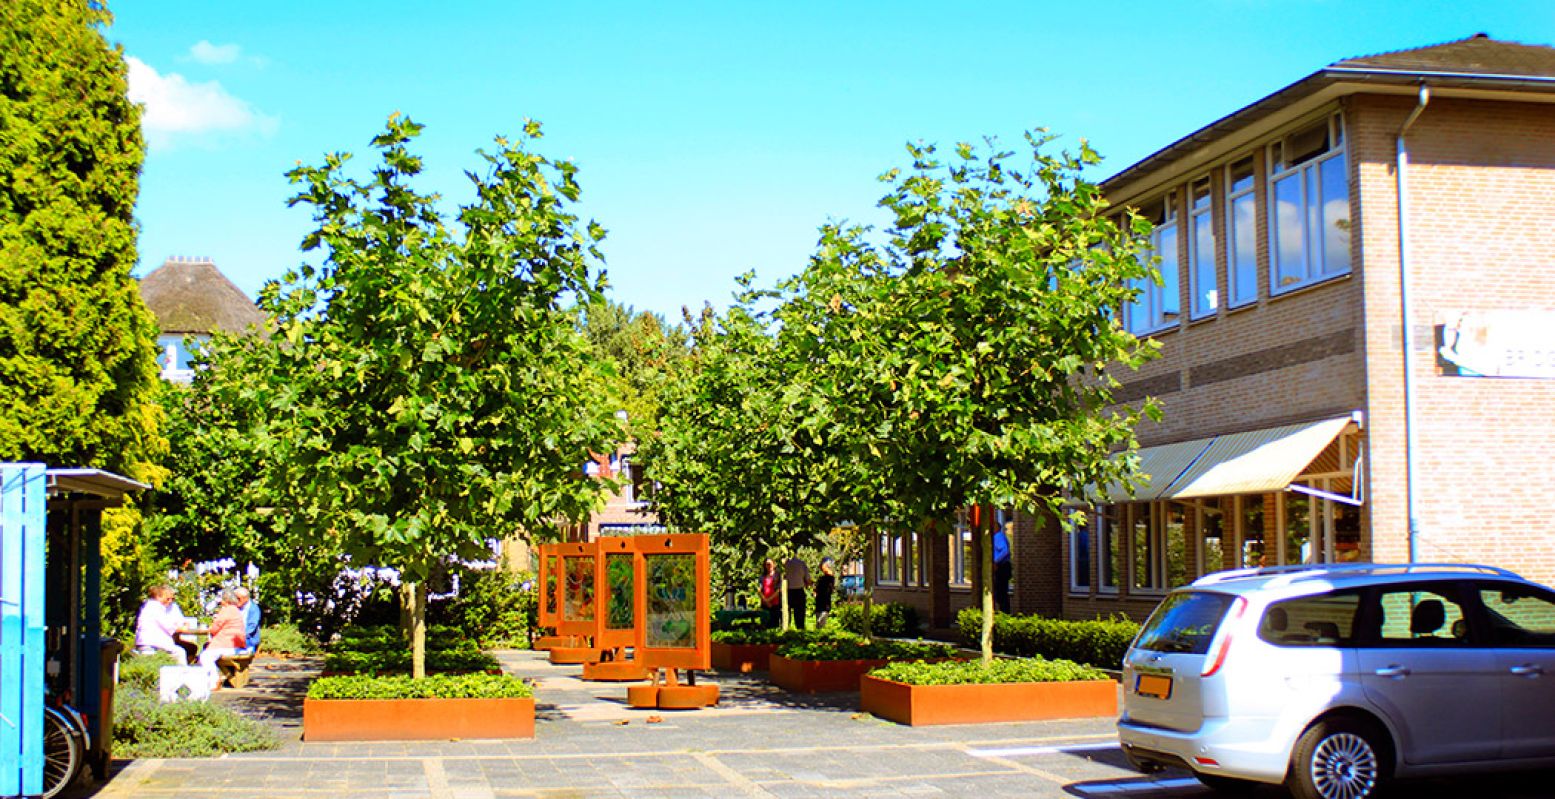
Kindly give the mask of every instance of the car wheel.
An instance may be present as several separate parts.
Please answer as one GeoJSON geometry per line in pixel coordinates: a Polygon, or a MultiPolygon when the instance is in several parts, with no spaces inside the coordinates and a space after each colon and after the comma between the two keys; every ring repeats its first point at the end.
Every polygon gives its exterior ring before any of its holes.
{"type": "Polygon", "coordinates": [[[1374,796],[1388,775],[1388,738],[1372,724],[1360,719],[1340,716],[1321,720],[1308,729],[1297,742],[1286,785],[1297,799],[1363,799],[1374,796]]]}
{"type": "Polygon", "coordinates": [[[1206,787],[1220,794],[1245,796],[1251,794],[1258,784],[1253,781],[1224,776],[1199,773],[1195,772],[1194,776],[1206,787]]]}

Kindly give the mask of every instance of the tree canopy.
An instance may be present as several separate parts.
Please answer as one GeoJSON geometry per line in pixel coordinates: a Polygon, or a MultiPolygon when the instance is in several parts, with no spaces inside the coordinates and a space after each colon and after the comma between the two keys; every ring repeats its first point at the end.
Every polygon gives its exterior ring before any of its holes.
{"type": "Polygon", "coordinates": [[[136,228],[133,217],[143,152],[138,110],[127,98],[126,68],[120,51],[106,43],[100,29],[110,21],[106,11],[83,0],[10,0],[0,4],[0,253],[0,460],[34,459],[57,465],[102,467],[147,480],[159,477],[155,465],[165,444],[158,431],[154,321],[142,303],[130,272],[136,260],[136,228]]]}

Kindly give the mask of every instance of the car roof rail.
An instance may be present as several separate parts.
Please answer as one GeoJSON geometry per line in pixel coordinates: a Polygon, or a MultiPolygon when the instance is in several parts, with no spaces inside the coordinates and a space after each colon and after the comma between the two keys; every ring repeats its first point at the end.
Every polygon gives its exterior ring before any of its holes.
{"type": "Polygon", "coordinates": [[[1278,583],[1287,584],[1299,580],[1351,574],[1404,574],[1435,571],[1456,571],[1488,574],[1520,580],[1525,579],[1520,575],[1504,568],[1478,564],[1456,563],[1427,563],[1395,564],[1366,562],[1362,563],[1328,564],[1306,564],[1238,569],[1211,573],[1193,582],[1192,586],[1206,586],[1237,580],[1264,577],[1285,577],[1278,583]]]}

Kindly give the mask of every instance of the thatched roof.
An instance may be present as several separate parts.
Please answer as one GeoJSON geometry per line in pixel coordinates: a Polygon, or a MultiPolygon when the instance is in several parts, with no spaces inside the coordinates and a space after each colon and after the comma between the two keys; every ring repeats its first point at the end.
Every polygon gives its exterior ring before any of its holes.
{"type": "Polygon", "coordinates": [[[252,301],[207,258],[173,257],[140,280],[140,293],[145,304],[156,316],[160,331],[165,334],[207,334],[218,329],[230,332],[242,332],[251,327],[263,331],[266,318],[252,301]]]}

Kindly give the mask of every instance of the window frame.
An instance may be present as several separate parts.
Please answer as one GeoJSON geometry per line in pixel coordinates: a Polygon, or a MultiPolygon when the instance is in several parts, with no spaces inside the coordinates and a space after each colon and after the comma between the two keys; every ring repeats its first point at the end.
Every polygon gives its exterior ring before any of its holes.
{"type": "Polygon", "coordinates": [[[1137,336],[1144,336],[1169,330],[1179,325],[1182,318],[1181,299],[1173,294],[1180,293],[1181,263],[1180,252],[1181,222],[1177,208],[1178,188],[1165,191],[1163,196],[1145,206],[1160,202],[1160,222],[1152,222],[1149,258],[1160,257],[1159,270],[1161,281],[1145,278],[1129,280],[1130,284],[1140,291],[1139,297],[1125,305],[1123,320],[1125,330],[1137,336]],[[1172,277],[1168,279],[1166,266],[1168,262],[1161,243],[1167,230],[1172,233],[1171,264],[1172,277]],[[1144,320],[1138,319],[1143,312],[1144,320]]]}
{"type": "Polygon", "coordinates": [[[1217,316],[1221,304],[1218,275],[1218,260],[1219,240],[1216,235],[1214,222],[1215,188],[1213,175],[1206,175],[1188,182],[1186,195],[1188,199],[1187,229],[1188,249],[1187,265],[1189,292],[1189,310],[1188,317],[1192,322],[1217,316]],[[1199,246],[1199,227],[1201,223],[1208,226],[1209,245],[1207,250],[1209,290],[1213,295],[1207,308],[1200,308],[1199,303],[1203,293],[1201,284],[1201,259],[1206,255],[1199,246]],[[1203,206],[1198,205],[1200,187],[1203,191],[1203,206]]]}
{"type": "Polygon", "coordinates": [[[1095,555],[1093,544],[1095,540],[1091,518],[1096,517],[1093,512],[1083,525],[1077,525],[1068,531],[1069,548],[1068,569],[1068,589],[1071,594],[1086,595],[1091,593],[1095,580],[1093,576],[1092,565],[1095,555]],[[1076,556],[1082,549],[1085,553],[1084,569],[1081,569],[1080,559],[1076,556]],[[1080,542],[1084,536],[1083,548],[1080,542]],[[1084,584],[1079,581],[1083,578],[1084,584]]]}
{"type": "Polygon", "coordinates": [[[1258,176],[1256,154],[1250,154],[1240,158],[1234,159],[1219,170],[1223,179],[1225,204],[1225,237],[1227,291],[1223,305],[1228,309],[1240,308],[1257,303],[1259,298],[1259,261],[1257,249],[1258,236],[1257,231],[1261,210],[1257,195],[1258,176]],[[1245,199],[1252,207],[1252,215],[1249,224],[1253,230],[1248,234],[1252,245],[1250,256],[1252,268],[1251,285],[1244,287],[1238,279],[1238,227],[1236,216],[1238,203],[1245,199]],[[1233,170],[1245,161],[1251,173],[1246,188],[1236,189],[1233,170]]]}
{"type": "MultiPolygon", "coordinates": [[[[1122,582],[1128,575],[1118,573],[1117,560],[1122,543],[1118,534],[1124,507],[1122,504],[1107,504],[1098,506],[1094,517],[1095,529],[1097,567],[1096,590],[1097,594],[1116,595],[1120,593],[1122,582]],[[1110,583],[1106,580],[1108,576],[1112,577],[1110,583]]],[[[1125,559],[1123,572],[1127,572],[1127,563],[1125,559]]]]}
{"type": "Polygon", "coordinates": [[[1347,222],[1353,220],[1350,207],[1354,192],[1349,176],[1348,138],[1341,113],[1333,112],[1320,121],[1315,120],[1293,129],[1265,146],[1267,196],[1265,202],[1270,220],[1267,233],[1269,258],[1269,290],[1271,296],[1278,296],[1351,274],[1354,270],[1353,237],[1349,245],[1343,270],[1327,271],[1325,239],[1326,226],[1322,216],[1322,166],[1339,158],[1344,177],[1347,222]],[[1302,278],[1288,284],[1281,284],[1281,261],[1278,187],[1281,181],[1295,179],[1300,194],[1302,278]],[[1275,154],[1293,136],[1315,128],[1320,124],[1326,125],[1329,145],[1326,151],[1301,163],[1279,168],[1284,153],[1275,154]],[[1315,173],[1319,196],[1314,210],[1312,199],[1308,196],[1310,173],[1315,173]],[[1319,263],[1314,267],[1314,249],[1319,263]],[[1315,212],[1317,225],[1312,224],[1315,212]]]}

